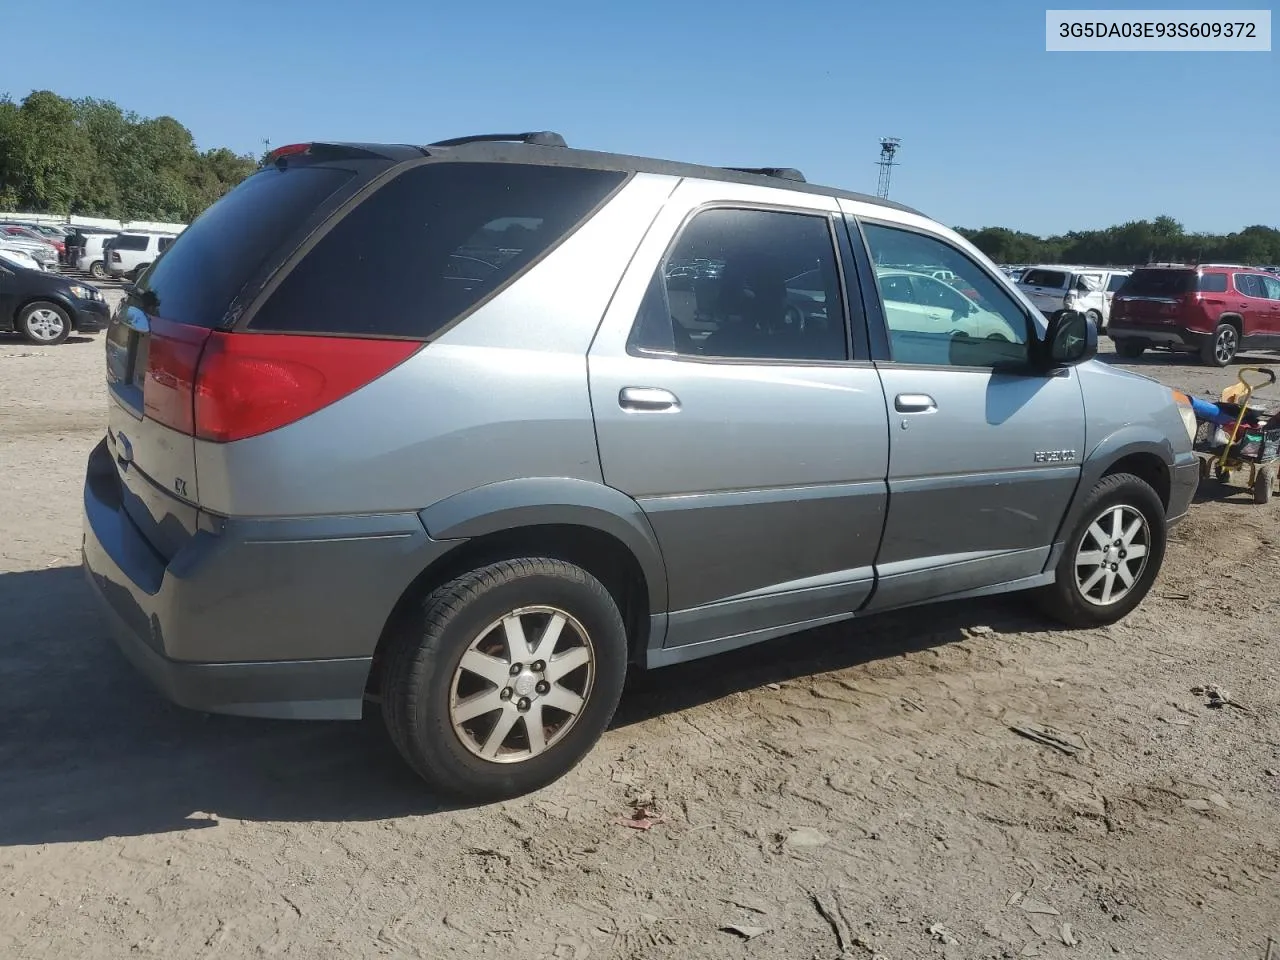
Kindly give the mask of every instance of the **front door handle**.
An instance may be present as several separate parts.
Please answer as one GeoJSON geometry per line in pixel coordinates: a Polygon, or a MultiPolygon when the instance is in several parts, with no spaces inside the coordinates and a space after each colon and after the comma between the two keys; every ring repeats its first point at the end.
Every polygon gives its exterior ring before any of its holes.
{"type": "Polygon", "coordinates": [[[935,411],[937,407],[936,403],[931,396],[924,394],[899,394],[895,399],[895,408],[898,413],[926,413],[935,411]]]}
{"type": "Polygon", "coordinates": [[[622,409],[637,412],[674,412],[680,409],[679,397],[666,389],[651,387],[633,387],[622,387],[619,396],[619,404],[622,409]]]}

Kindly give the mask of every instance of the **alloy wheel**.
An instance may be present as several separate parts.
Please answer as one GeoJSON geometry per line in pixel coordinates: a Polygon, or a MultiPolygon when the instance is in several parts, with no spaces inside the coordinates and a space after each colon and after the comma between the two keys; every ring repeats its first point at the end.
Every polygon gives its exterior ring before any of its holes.
{"type": "Polygon", "coordinates": [[[1146,567],[1151,543],[1151,533],[1146,517],[1137,509],[1125,503],[1107,508],[1087,529],[1078,546],[1074,565],[1077,586],[1085,600],[1097,606],[1108,606],[1122,600],[1140,579],[1146,567]]]}
{"type": "Polygon", "coordinates": [[[1224,364],[1229,363],[1236,353],[1238,338],[1234,327],[1226,326],[1219,333],[1215,345],[1215,356],[1219,363],[1224,364]]]}
{"type": "Polygon", "coordinates": [[[467,648],[456,668],[450,691],[449,715],[456,735],[469,752],[485,760],[500,763],[521,762],[540,755],[560,741],[576,723],[590,697],[595,673],[595,650],[590,636],[581,623],[567,612],[550,606],[529,606],[511,611],[482,630],[467,648]]]}
{"type": "Polygon", "coordinates": [[[43,307],[32,311],[28,316],[25,323],[26,330],[34,340],[45,342],[53,342],[63,335],[65,328],[65,320],[57,311],[51,308],[43,307]]]}

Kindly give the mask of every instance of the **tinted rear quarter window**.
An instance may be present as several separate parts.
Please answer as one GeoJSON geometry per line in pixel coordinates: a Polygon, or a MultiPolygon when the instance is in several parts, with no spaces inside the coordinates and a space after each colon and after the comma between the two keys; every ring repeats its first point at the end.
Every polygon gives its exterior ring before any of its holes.
{"type": "Polygon", "coordinates": [[[1195,289],[1196,281],[1196,272],[1191,270],[1155,269],[1136,270],[1123,289],[1124,294],[1130,296],[1159,297],[1178,297],[1195,289]]]}
{"type": "Polygon", "coordinates": [[[1212,293],[1221,293],[1227,291],[1227,275],[1223,273],[1204,273],[1199,277],[1198,288],[1199,292],[1212,293]]]}
{"type": "Polygon", "coordinates": [[[378,189],[340,220],[292,269],[251,320],[252,329],[428,338],[493,293],[561,240],[624,180],[624,173],[579,168],[499,163],[439,163],[411,167],[378,189]]]}
{"type": "Polygon", "coordinates": [[[148,241],[148,237],[143,235],[136,235],[122,234],[115,241],[114,248],[120,250],[139,251],[143,251],[147,249],[148,241]]]}
{"type": "Polygon", "coordinates": [[[200,215],[173,243],[138,287],[148,312],[170,320],[205,327],[217,326],[231,302],[266,259],[322,204],[355,175],[350,170],[318,166],[271,168],[253,174],[200,215]]]}
{"type": "Polygon", "coordinates": [[[1067,273],[1059,271],[1033,269],[1025,272],[1022,276],[1020,282],[1027,285],[1058,288],[1065,288],[1067,280],[1067,273]]]}

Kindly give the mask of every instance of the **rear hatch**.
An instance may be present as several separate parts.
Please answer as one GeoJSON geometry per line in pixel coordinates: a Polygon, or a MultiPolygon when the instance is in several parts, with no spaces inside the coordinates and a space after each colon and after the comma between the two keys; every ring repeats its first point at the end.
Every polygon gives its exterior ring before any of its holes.
{"type": "Polygon", "coordinates": [[[197,367],[211,337],[234,322],[236,310],[360,181],[391,164],[384,157],[379,163],[283,162],[256,172],[198,217],[130,291],[113,316],[106,338],[107,378],[110,395],[107,442],[120,476],[124,508],[158,552],[168,560],[197,529],[200,498],[195,466],[195,386],[197,367]]]}
{"type": "Polygon", "coordinates": [[[1050,314],[1063,308],[1071,274],[1064,270],[1033,268],[1024,272],[1018,284],[1022,291],[1042,313],[1050,314]]]}
{"type": "Polygon", "coordinates": [[[1141,268],[1134,271],[1115,295],[1111,309],[1111,320],[1113,324],[1120,322],[1135,324],[1173,324],[1179,320],[1187,296],[1195,294],[1198,285],[1196,269],[1141,268]]]}

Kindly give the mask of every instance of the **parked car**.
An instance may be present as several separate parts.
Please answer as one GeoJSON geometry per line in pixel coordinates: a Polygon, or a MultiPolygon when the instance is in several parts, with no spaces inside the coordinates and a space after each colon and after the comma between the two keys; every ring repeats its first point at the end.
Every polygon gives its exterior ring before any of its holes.
{"type": "Polygon", "coordinates": [[[26,268],[5,259],[0,261],[0,330],[20,333],[33,343],[49,346],[63,343],[73,331],[89,333],[101,330],[109,319],[109,310],[101,292],[91,285],[76,282],[58,275],[26,268]]]}
{"type": "Polygon", "coordinates": [[[102,262],[104,258],[102,247],[107,240],[117,235],[119,231],[96,228],[75,227],[67,236],[64,262],[83,271],[92,273],[98,279],[106,278],[105,266],[102,262]],[[96,255],[91,257],[86,254],[91,245],[96,255]],[[98,264],[97,271],[92,270],[94,263],[98,264]]]}
{"type": "Polygon", "coordinates": [[[124,277],[135,281],[174,241],[173,235],[149,233],[121,233],[104,245],[104,269],[109,276],[117,278],[124,277]]]}
{"type": "Polygon", "coordinates": [[[1045,315],[1064,308],[1084,312],[1100,330],[1105,330],[1109,318],[1111,298],[1129,271],[1107,268],[1084,268],[1055,265],[1031,267],[1025,270],[1017,281],[1019,287],[1045,315]]]}
{"type": "Polygon", "coordinates": [[[18,250],[7,249],[0,243],[0,260],[13,266],[38,271],[43,271],[41,265],[27,254],[18,250]]]}
{"type": "Polygon", "coordinates": [[[1113,300],[1111,334],[1118,355],[1133,359],[1151,347],[1198,353],[1202,363],[1220,367],[1230,364],[1241,347],[1280,348],[1280,278],[1260,269],[1213,265],[1137,268],[1113,300]]]}
{"type": "Polygon", "coordinates": [[[1078,628],[1115,622],[1143,600],[1163,562],[1167,526],[1185,513],[1198,479],[1191,400],[1155,382],[1092,361],[1098,335],[1084,315],[1061,310],[1046,319],[961,235],[900,204],[806,183],[795,171],[745,172],[571,150],[555,134],[459,139],[426,147],[313,144],[286,147],[197,219],[127,294],[107,332],[108,431],[88,460],[84,492],[84,563],[123,650],[172,700],[201,710],[264,717],[356,719],[374,703],[408,764],[441,791],[478,800],[516,795],[549,783],[579,762],[611,720],[628,668],[659,668],[813,627],[928,601],[1031,589],[1050,614],[1078,628]],[[922,323],[883,291],[892,270],[949,269],[979,294],[979,313],[922,323]],[[507,252],[497,269],[457,281],[456,256],[487,247],[507,252]],[[823,323],[788,322],[789,298],[806,290],[823,299],[823,323]],[[669,264],[718,263],[705,289],[669,277],[669,264]]]}
{"type": "Polygon", "coordinates": [[[52,246],[61,258],[65,248],[64,240],[61,234],[56,231],[50,231],[40,225],[10,222],[0,224],[0,230],[11,236],[16,236],[43,242],[52,246]]]}
{"type": "Polygon", "coordinates": [[[106,268],[106,245],[116,234],[84,234],[82,243],[72,248],[75,252],[76,258],[72,265],[78,270],[88,273],[96,279],[105,279],[108,275],[106,268]]]}
{"type": "Polygon", "coordinates": [[[6,248],[21,250],[36,260],[46,269],[55,268],[58,262],[58,254],[55,246],[22,226],[0,224],[0,241],[6,248]]]}
{"type": "Polygon", "coordinates": [[[38,251],[22,241],[14,241],[4,235],[0,235],[0,252],[19,257],[32,263],[36,269],[44,270],[48,269],[47,263],[35,258],[38,251]]]}

